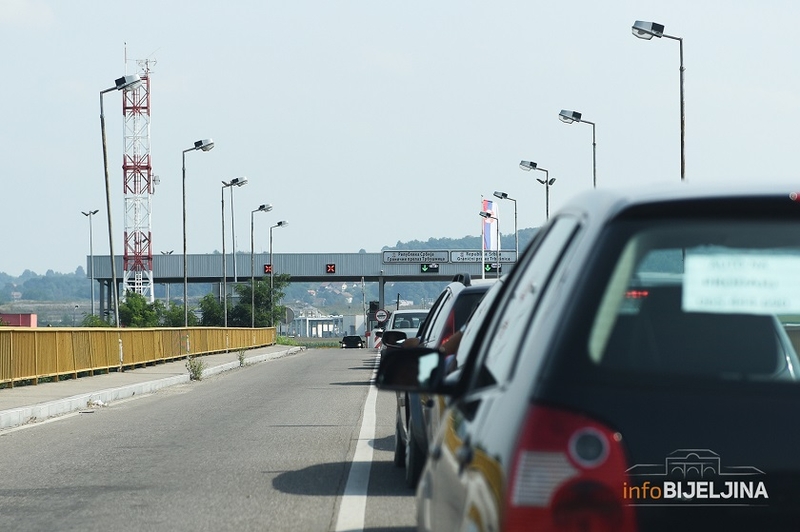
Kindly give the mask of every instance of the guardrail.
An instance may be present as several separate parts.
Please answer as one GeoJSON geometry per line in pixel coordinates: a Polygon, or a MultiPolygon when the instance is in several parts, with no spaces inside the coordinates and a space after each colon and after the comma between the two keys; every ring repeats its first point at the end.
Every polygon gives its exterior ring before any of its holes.
{"type": "Polygon", "coordinates": [[[92,375],[96,371],[105,371],[167,361],[191,356],[266,346],[276,344],[276,328],[213,328],[209,327],[120,329],[114,328],[22,328],[0,327],[0,384],[8,384],[13,387],[16,382],[29,381],[36,385],[39,379],[50,378],[57,380],[62,377],[76,378],[80,372],[92,375]]]}

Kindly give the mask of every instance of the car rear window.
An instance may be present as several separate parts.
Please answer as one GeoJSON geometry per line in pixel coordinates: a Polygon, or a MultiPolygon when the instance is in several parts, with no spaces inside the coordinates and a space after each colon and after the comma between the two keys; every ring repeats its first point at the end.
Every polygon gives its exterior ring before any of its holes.
{"type": "Polygon", "coordinates": [[[643,372],[653,374],[678,374],[724,379],[800,379],[800,365],[795,347],[800,339],[800,231],[797,223],[744,220],[668,220],[646,222],[618,222],[611,227],[605,274],[599,269],[595,278],[594,301],[587,302],[585,350],[592,365],[607,371],[643,372]]]}

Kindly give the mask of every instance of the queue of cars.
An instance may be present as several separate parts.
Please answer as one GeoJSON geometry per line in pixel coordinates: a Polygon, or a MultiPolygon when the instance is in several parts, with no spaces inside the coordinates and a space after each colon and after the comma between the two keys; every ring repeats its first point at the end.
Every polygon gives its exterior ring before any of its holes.
{"type": "Polygon", "coordinates": [[[794,347],[800,340],[789,324],[800,317],[800,201],[792,190],[759,188],[717,190],[683,186],[659,191],[594,191],[576,198],[548,221],[515,265],[478,308],[463,335],[455,361],[440,349],[421,347],[385,351],[375,380],[380,388],[408,394],[435,394],[443,398],[441,424],[429,442],[430,452],[416,491],[419,530],[574,530],[591,531],[710,530],[796,530],[800,521],[800,431],[794,430],[794,418],[800,410],[800,363],[794,347]]]}
{"type": "MultiPolygon", "coordinates": [[[[406,349],[410,346],[422,346],[436,350],[442,346],[462,328],[473,311],[489,288],[496,280],[472,280],[469,275],[458,275],[440,294],[428,312],[427,317],[417,330],[410,336],[407,331],[386,329],[383,334],[383,352],[394,349],[406,349]]],[[[430,411],[434,404],[434,399],[428,396],[415,393],[398,393],[395,426],[395,446],[394,461],[397,466],[405,467],[405,477],[408,487],[416,487],[418,481],[428,454],[428,443],[431,437],[431,428],[436,422],[432,417],[430,411]]]]}

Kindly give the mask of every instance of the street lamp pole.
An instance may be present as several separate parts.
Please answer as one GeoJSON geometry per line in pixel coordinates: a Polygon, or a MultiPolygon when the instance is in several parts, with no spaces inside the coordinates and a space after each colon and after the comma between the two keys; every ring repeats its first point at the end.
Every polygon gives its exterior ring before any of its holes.
{"type": "Polygon", "coordinates": [[[664,33],[664,26],[658,23],[636,20],[632,27],[632,34],[638,38],[645,40],[649,40],[653,37],[661,38],[662,37],[678,41],[679,45],[679,57],[680,61],[679,72],[680,114],[681,159],[681,180],[685,180],[685,114],[684,91],[684,79],[683,38],[670,35],[664,33]]]}
{"type": "Polygon", "coordinates": [[[105,120],[104,113],[104,95],[113,90],[130,90],[139,86],[142,82],[139,76],[134,74],[124,76],[115,80],[115,86],[104,90],[100,91],[100,114],[103,158],[104,166],[105,186],[109,241],[109,249],[111,266],[112,282],[111,290],[112,294],[112,303],[114,307],[114,318],[116,328],[120,327],[118,304],[119,300],[114,250],[113,243],[113,235],[111,205],[110,180],[109,175],[105,120]]]}
{"type": "Polygon", "coordinates": [[[526,171],[537,170],[545,172],[546,176],[544,180],[537,178],[537,181],[545,186],[546,190],[546,220],[549,220],[549,192],[550,186],[554,184],[556,180],[549,178],[549,170],[539,167],[536,162],[526,161],[524,160],[520,162],[520,168],[526,171]]]}
{"type": "Polygon", "coordinates": [[[496,197],[500,199],[506,199],[512,201],[514,205],[514,223],[515,245],[515,261],[519,260],[518,259],[519,251],[519,242],[518,227],[517,223],[518,219],[517,214],[517,203],[516,199],[510,197],[506,192],[496,191],[492,194],[496,197]]]}
{"type": "Polygon", "coordinates": [[[188,327],[188,308],[187,304],[188,290],[187,257],[187,243],[186,204],[186,177],[185,154],[190,151],[195,151],[197,150],[208,151],[214,148],[214,143],[212,139],[203,139],[194,142],[193,147],[182,151],[182,208],[183,214],[182,218],[183,232],[183,296],[184,318],[184,327],[188,327]]]}
{"type": "Polygon", "coordinates": [[[95,298],[94,281],[93,248],[93,240],[92,217],[100,211],[96,209],[97,210],[90,210],[86,212],[81,211],[83,215],[88,217],[89,223],[90,251],[90,262],[89,273],[91,292],[91,313],[94,317],[95,311],[95,298]]]}
{"type": "Polygon", "coordinates": [[[563,122],[569,124],[575,122],[583,122],[592,126],[592,135],[593,157],[593,188],[596,188],[596,146],[595,123],[584,119],[582,119],[582,115],[580,112],[568,110],[562,110],[559,114],[559,119],[563,122]]]}
{"type": "Polygon", "coordinates": [[[272,229],[279,227],[285,227],[289,223],[285,221],[280,221],[276,224],[270,227],[269,247],[270,267],[270,327],[274,327],[274,308],[273,277],[274,273],[273,252],[273,236],[272,229]]]}
{"type": "MultiPolygon", "coordinates": [[[[229,182],[222,181],[221,195],[222,211],[222,255],[223,273],[222,294],[224,313],[224,327],[227,327],[228,318],[227,299],[227,266],[225,246],[225,223],[224,225],[225,212],[224,189],[231,188],[231,195],[232,225],[234,220],[233,211],[233,186],[240,187],[248,183],[247,177],[233,179],[229,182]]],[[[233,233],[234,243],[234,272],[236,271],[235,242],[235,233],[233,233]]],[[[236,281],[236,274],[234,273],[234,281],[236,281]]]]}
{"type": "Polygon", "coordinates": [[[250,263],[251,277],[250,281],[251,287],[251,328],[255,328],[255,319],[254,315],[255,309],[255,299],[254,294],[255,292],[254,277],[254,212],[267,212],[272,210],[272,204],[262,204],[256,209],[251,211],[250,238],[250,263]]]}

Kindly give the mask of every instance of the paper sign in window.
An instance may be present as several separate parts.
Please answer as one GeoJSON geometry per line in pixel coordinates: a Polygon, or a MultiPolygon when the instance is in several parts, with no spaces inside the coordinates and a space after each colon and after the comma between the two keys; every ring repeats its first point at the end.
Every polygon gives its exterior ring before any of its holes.
{"type": "Polygon", "coordinates": [[[682,306],[684,311],[759,314],[783,314],[800,312],[800,257],[792,255],[767,255],[751,253],[709,254],[690,254],[686,254],[682,306]]]}

